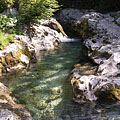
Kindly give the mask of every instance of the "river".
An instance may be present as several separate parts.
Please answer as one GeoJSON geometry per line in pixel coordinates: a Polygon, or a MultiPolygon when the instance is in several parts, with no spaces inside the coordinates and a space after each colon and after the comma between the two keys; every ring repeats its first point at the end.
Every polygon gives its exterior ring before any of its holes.
{"type": "Polygon", "coordinates": [[[104,105],[97,103],[92,102],[79,105],[73,101],[74,95],[73,97],[72,89],[69,78],[74,65],[74,64],[79,63],[83,56],[82,55],[82,47],[80,42],[69,42],[65,43],[60,43],[60,48],[56,50],[48,52],[41,57],[39,57],[37,63],[30,69],[26,72],[24,73],[18,72],[10,77],[6,77],[7,81],[7,85],[10,89],[15,97],[19,100],[21,104],[25,105],[28,110],[30,111],[33,118],[33,120],[109,120],[107,119],[112,120],[117,117],[118,118],[120,112],[118,111],[120,106],[112,105],[113,106],[104,105]]]}

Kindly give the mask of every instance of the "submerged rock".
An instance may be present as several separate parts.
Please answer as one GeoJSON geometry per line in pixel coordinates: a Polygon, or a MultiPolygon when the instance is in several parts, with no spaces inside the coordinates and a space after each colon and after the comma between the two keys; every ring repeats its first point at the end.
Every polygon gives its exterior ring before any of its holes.
{"type": "Polygon", "coordinates": [[[77,99],[77,101],[81,102],[89,100],[90,101],[98,100],[103,101],[107,101],[107,103],[111,102],[115,102],[120,100],[120,79],[119,81],[120,69],[119,65],[120,63],[120,52],[119,48],[120,40],[120,32],[119,19],[120,15],[119,12],[104,14],[99,13],[95,12],[96,11],[90,12],[93,10],[87,11],[81,11],[72,9],[66,9],[68,10],[63,10],[68,12],[65,13],[61,12],[60,15],[62,15],[61,19],[65,19],[60,22],[68,23],[65,20],[69,18],[69,22],[68,22],[73,29],[82,36],[83,40],[83,44],[87,47],[88,51],[88,57],[98,66],[96,70],[91,68],[93,67],[90,65],[91,67],[84,68],[86,66],[84,65],[79,67],[75,67],[75,71],[74,69],[72,73],[71,81],[73,88],[73,90],[77,99]],[[71,10],[72,10],[72,13],[69,15],[67,17],[63,14],[70,13],[71,10]],[[86,72],[83,73],[83,68],[86,72]],[[75,12],[74,16],[71,14],[74,13],[75,12]],[[70,18],[69,16],[73,16],[70,18]]]}

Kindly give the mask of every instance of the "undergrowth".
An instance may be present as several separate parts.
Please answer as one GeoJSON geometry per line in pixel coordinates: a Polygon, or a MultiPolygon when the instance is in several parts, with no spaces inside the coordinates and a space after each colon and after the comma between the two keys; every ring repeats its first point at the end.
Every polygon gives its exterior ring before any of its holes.
{"type": "Polygon", "coordinates": [[[11,34],[6,34],[1,31],[0,32],[0,49],[2,49],[6,47],[9,43],[14,42],[14,34],[10,35],[11,34]]]}

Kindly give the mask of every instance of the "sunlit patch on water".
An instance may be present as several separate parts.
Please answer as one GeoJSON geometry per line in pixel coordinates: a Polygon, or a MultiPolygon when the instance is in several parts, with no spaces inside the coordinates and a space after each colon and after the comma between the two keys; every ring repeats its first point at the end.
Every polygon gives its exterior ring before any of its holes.
{"type": "Polygon", "coordinates": [[[97,104],[93,102],[80,105],[79,105],[73,101],[73,97],[72,88],[70,84],[69,77],[70,73],[73,68],[73,65],[79,62],[82,57],[83,56],[80,56],[82,52],[82,48],[80,44],[81,43],[63,43],[65,44],[61,44],[61,48],[52,52],[42,58],[38,60],[37,64],[30,70],[23,75],[19,74],[15,74],[15,75],[8,78],[6,79],[9,79],[8,86],[11,90],[15,96],[20,102],[20,103],[25,105],[31,113],[33,117],[33,120],[120,120],[120,107],[119,105],[113,106],[103,106],[97,103],[97,104]]]}

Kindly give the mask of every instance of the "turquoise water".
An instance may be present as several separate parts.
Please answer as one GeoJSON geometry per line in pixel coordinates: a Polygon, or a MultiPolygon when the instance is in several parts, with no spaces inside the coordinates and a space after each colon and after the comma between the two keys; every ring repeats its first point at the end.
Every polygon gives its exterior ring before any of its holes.
{"type": "Polygon", "coordinates": [[[80,43],[75,42],[77,43],[67,43],[61,44],[59,49],[45,54],[42,57],[40,56],[38,61],[33,68],[32,68],[25,73],[24,74],[20,72],[17,73],[12,75],[5,78],[7,80],[6,83],[13,93],[14,96],[19,100],[21,104],[25,105],[28,110],[30,111],[32,116],[33,116],[33,120],[120,120],[120,106],[115,104],[116,105],[103,105],[98,103],[94,103],[94,102],[82,104],[80,105],[74,102],[73,99],[72,87],[71,87],[69,78],[71,70],[73,69],[74,64],[79,63],[80,59],[82,59],[82,48],[80,44],[80,43]]]}
{"type": "Polygon", "coordinates": [[[72,89],[69,78],[70,73],[75,63],[78,63],[80,59],[80,54],[81,50],[80,43],[65,43],[63,44],[65,45],[61,44],[59,49],[51,52],[47,55],[42,58],[39,59],[37,63],[31,70],[27,71],[25,75],[22,76],[12,80],[10,80],[9,87],[15,96],[22,104],[26,105],[26,106],[32,114],[34,120],[54,120],[59,119],[62,115],[64,118],[64,113],[67,112],[69,113],[69,111],[64,111],[68,108],[67,107],[71,105],[73,101],[72,98],[73,98],[72,89]]]}

